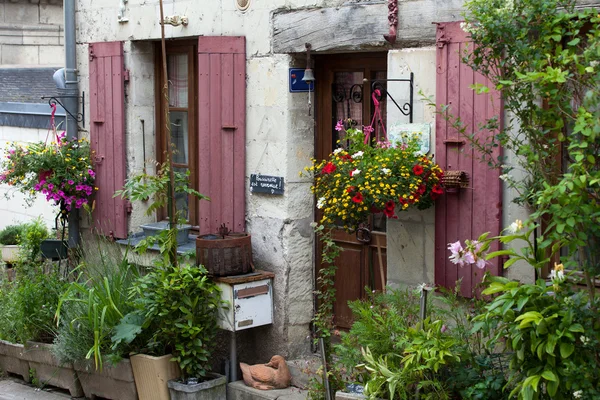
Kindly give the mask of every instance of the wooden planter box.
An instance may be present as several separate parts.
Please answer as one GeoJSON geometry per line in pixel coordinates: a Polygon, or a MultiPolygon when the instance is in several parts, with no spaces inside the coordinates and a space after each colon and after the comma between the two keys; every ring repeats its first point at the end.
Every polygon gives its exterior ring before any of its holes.
{"type": "Polygon", "coordinates": [[[18,375],[20,375],[24,381],[30,383],[29,362],[23,359],[23,355],[25,350],[23,344],[14,344],[0,339],[0,369],[6,372],[18,375]]]}
{"type": "Polygon", "coordinates": [[[68,390],[72,397],[83,397],[84,393],[73,366],[69,363],[61,365],[53,354],[51,349],[54,345],[34,342],[27,342],[23,353],[24,359],[28,361],[32,374],[41,385],[50,385],[68,390]]]}
{"type": "Polygon", "coordinates": [[[17,262],[20,249],[20,245],[0,245],[0,250],[2,257],[2,261],[3,261],[7,263],[12,263],[17,262]]]}
{"type": "Polygon", "coordinates": [[[138,396],[131,365],[130,360],[124,359],[115,365],[111,365],[104,363],[101,370],[97,370],[93,360],[77,361],[74,365],[80,383],[87,398],[91,398],[100,397],[113,400],[137,400],[138,396]]]}
{"type": "Polygon", "coordinates": [[[130,357],[132,368],[140,400],[169,400],[170,398],[167,381],[179,378],[181,374],[178,364],[176,362],[170,361],[173,355],[169,354],[161,357],[156,357],[142,354],[138,354],[130,357]]]}

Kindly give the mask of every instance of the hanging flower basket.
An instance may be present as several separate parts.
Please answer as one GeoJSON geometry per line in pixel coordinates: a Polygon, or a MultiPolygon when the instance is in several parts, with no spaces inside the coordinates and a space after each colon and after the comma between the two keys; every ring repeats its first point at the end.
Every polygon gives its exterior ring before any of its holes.
{"type": "Polygon", "coordinates": [[[443,173],[440,167],[432,161],[431,157],[419,153],[420,145],[417,137],[405,138],[402,143],[394,144],[385,140],[371,140],[368,134],[373,131],[371,127],[365,127],[366,136],[362,131],[353,128],[346,130],[341,120],[335,128],[339,131],[345,130],[345,138],[339,142],[341,146],[332,152],[327,159],[319,161],[313,159],[313,165],[305,168],[304,174],[314,177],[314,184],[311,188],[317,199],[317,208],[323,212],[320,222],[326,225],[341,227],[350,232],[355,230],[361,222],[367,221],[371,213],[383,212],[388,218],[397,218],[396,210],[406,210],[410,208],[425,209],[432,206],[436,198],[444,193],[441,181],[443,173]]]}
{"type": "Polygon", "coordinates": [[[92,163],[92,154],[88,140],[82,139],[67,139],[65,132],[59,133],[53,127],[45,141],[24,144],[15,142],[9,144],[5,158],[0,161],[0,183],[8,184],[26,195],[30,205],[37,194],[45,195],[47,201],[62,205],[61,209],[67,212],[74,208],[80,208],[89,203],[91,195],[98,189],[94,187],[95,175],[92,163]]]}

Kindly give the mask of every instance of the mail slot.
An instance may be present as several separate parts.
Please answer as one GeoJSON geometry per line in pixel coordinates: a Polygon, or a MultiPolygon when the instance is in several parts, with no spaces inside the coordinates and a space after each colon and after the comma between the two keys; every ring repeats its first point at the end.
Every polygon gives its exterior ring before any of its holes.
{"type": "Polygon", "coordinates": [[[219,312],[219,328],[231,331],[237,331],[252,328],[273,323],[273,288],[272,284],[274,274],[263,271],[255,271],[255,272],[243,275],[223,277],[215,279],[222,292],[222,298],[228,303],[228,307],[219,312]]]}

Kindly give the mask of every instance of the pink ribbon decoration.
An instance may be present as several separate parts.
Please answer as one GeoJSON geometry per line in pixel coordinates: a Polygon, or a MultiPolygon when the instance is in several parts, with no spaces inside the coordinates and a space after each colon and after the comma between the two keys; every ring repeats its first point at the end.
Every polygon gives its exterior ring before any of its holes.
{"type": "Polygon", "coordinates": [[[370,133],[376,131],[377,124],[376,126],[377,118],[380,123],[382,128],[383,133],[383,137],[387,142],[387,134],[383,122],[380,104],[380,102],[377,97],[381,97],[381,93],[380,89],[375,89],[372,94],[372,100],[375,107],[371,124],[370,125],[370,129],[364,129],[366,136],[365,134],[364,144],[368,143],[370,139],[370,133]]]}

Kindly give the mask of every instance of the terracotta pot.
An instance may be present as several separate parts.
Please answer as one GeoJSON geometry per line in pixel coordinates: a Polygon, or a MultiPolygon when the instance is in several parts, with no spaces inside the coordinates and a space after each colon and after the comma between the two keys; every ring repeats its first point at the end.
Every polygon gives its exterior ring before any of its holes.
{"type": "Polygon", "coordinates": [[[60,364],[52,352],[53,345],[34,342],[27,342],[24,349],[23,358],[28,361],[32,374],[39,383],[43,385],[50,385],[65,389],[69,391],[72,397],[83,397],[84,393],[75,371],[71,363],[60,364]]]}
{"type": "Polygon", "coordinates": [[[29,362],[23,359],[23,354],[25,350],[23,344],[15,344],[0,339],[0,370],[21,376],[24,381],[30,383],[29,362]]]}
{"type": "Polygon", "coordinates": [[[96,397],[100,397],[113,400],[137,400],[138,396],[131,365],[130,360],[124,359],[115,365],[104,363],[101,370],[97,370],[93,360],[79,361],[73,364],[86,397],[92,399],[96,397]]]}
{"type": "Polygon", "coordinates": [[[156,357],[142,354],[138,354],[130,357],[131,363],[139,398],[141,400],[170,400],[169,391],[167,385],[167,381],[179,378],[181,375],[177,362],[171,361],[172,355],[170,354],[159,357],[156,357]]]}

